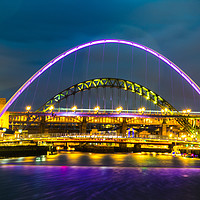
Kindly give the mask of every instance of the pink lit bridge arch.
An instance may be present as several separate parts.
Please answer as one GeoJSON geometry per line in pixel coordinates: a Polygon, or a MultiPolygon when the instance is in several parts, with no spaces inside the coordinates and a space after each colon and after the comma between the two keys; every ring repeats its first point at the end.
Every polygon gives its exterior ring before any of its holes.
{"type": "Polygon", "coordinates": [[[157,57],[167,64],[185,79],[194,89],[200,96],[200,88],[187,74],[176,65],[168,59],[161,54],[157,52],[152,49],[140,44],[133,42],[124,40],[116,39],[106,39],[102,40],[99,40],[93,41],[83,44],[80,45],[66,51],[56,57],[45,65],[40,69],[22,85],[17,91],[9,100],[5,105],[0,112],[0,117],[2,116],[13,103],[22,93],[33,81],[49,68],[57,62],[63,58],[81,49],[91,46],[100,44],[113,43],[123,44],[133,46],[137,48],[141,49],[157,57]]]}

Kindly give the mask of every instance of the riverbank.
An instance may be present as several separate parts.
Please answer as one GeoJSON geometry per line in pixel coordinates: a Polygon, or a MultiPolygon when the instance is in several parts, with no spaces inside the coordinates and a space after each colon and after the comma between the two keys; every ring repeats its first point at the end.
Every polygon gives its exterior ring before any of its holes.
{"type": "Polygon", "coordinates": [[[72,148],[68,146],[69,147],[65,146],[61,148],[50,146],[32,145],[28,145],[6,146],[0,146],[0,158],[19,157],[38,156],[52,154],[56,154],[60,152],[67,153],[69,153],[72,149],[74,152],[97,153],[109,154],[124,153],[128,154],[133,153],[139,153],[156,155],[157,154],[162,154],[175,156],[179,156],[181,155],[185,157],[191,157],[200,158],[200,150],[190,149],[179,149],[179,151],[174,151],[173,148],[145,148],[138,144],[133,147],[127,147],[126,145],[122,145],[118,147],[112,146],[106,146],[84,145],[77,145],[72,148]]]}
{"type": "Polygon", "coordinates": [[[34,156],[47,155],[48,150],[49,152],[49,148],[50,147],[46,146],[26,145],[28,146],[20,145],[17,146],[0,146],[0,158],[13,157],[19,157],[34,156]]]}

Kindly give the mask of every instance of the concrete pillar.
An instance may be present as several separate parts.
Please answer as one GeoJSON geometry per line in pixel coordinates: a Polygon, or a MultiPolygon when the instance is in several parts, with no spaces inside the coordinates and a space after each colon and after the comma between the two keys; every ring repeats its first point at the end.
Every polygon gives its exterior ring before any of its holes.
{"type": "Polygon", "coordinates": [[[122,151],[127,151],[127,144],[125,143],[119,143],[119,149],[122,151]]]}
{"type": "Polygon", "coordinates": [[[45,116],[41,116],[41,120],[39,126],[39,133],[45,133],[45,116]]]}
{"type": "Polygon", "coordinates": [[[123,118],[123,121],[121,125],[120,130],[122,137],[125,137],[126,135],[127,125],[126,118],[123,118]]]}
{"type": "Polygon", "coordinates": [[[117,136],[121,136],[120,135],[121,128],[120,128],[116,130],[117,134],[117,136]]]}
{"type": "Polygon", "coordinates": [[[163,119],[162,128],[162,134],[163,136],[167,136],[167,128],[166,119],[163,119]]]}
{"type": "Polygon", "coordinates": [[[81,124],[80,125],[80,133],[85,133],[83,134],[87,133],[87,126],[86,117],[83,117],[83,120],[81,124]]]}

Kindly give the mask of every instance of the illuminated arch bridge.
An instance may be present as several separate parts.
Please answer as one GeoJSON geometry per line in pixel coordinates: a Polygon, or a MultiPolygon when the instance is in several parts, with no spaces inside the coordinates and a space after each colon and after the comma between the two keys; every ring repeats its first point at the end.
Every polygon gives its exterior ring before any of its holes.
{"type": "Polygon", "coordinates": [[[69,87],[61,92],[60,92],[53,97],[49,100],[39,109],[36,111],[42,111],[44,112],[49,111],[50,107],[60,103],[61,101],[66,99],[71,96],[75,95],[80,92],[92,89],[103,88],[115,88],[130,92],[135,93],[141,96],[147,100],[152,102],[156,105],[160,107],[162,109],[167,109],[167,110],[171,115],[175,112],[177,113],[178,112],[174,107],[161,97],[157,94],[151,90],[137,83],[130,81],[122,79],[114,78],[96,78],[98,79],[93,79],[82,82],[79,83],[69,87]]]}
{"type": "MultiPolygon", "coordinates": [[[[39,109],[35,112],[49,112],[51,106],[55,106],[60,104],[60,102],[66,99],[71,96],[75,95],[80,92],[85,91],[92,89],[103,88],[115,88],[123,90],[129,92],[134,93],[142,97],[156,105],[162,109],[165,109],[171,115],[176,114],[176,115],[180,114],[178,112],[173,106],[160,96],[151,90],[137,83],[130,81],[122,79],[114,78],[96,78],[98,79],[93,79],[82,82],[79,83],[69,87],[61,92],[60,92],[53,97],[49,100],[39,109]]],[[[193,129],[190,123],[184,118],[177,118],[178,123],[188,132],[193,133],[193,129]]]]}
{"type": "MultiPolygon", "coordinates": [[[[82,49],[96,45],[112,43],[127,45],[143,50],[148,53],[154,56],[165,63],[171,68],[177,72],[182,78],[186,80],[191,87],[200,95],[200,88],[184,71],[171,61],[164,56],[158,52],[150,48],[140,44],[130,41],[123,40],[117,39],[105,39],[101,40],[93,41],[87,43],[76,46],[62,53],[56,57],[46,64],[41,68],[26,81],[16,92],[9,100],[0,111],[0,119],[3,115],[25,90],[28,87],[39,77],[47,70],[60,60],[82,49]]],[[[47,111],[50,104],[55,104],[60,102],[69,96],[75,95],[78,92],[93,88],[106,87],[113,87],[120,88],[126,91],[131,91],[145,98],[161,108],[166,108],[172,114],[177,110],[161,97],[152,91],[136,83],[120,79],[110,79],[104,78],[102,79],[95,79],[83,82],[73,86],[55,96],[44,105],[40,110],[47,111]]],[[[187,131],[192,129],[185,118],[178,118],[179,123],[188,128],[187,131]]]]}
{"type": "Polygon", "coordinates": [[[101,44],[114,43],[127,45],[141,49],[153,55],[161,60],[174,70],[187,81],[200,96],[200,88],[187,74],[171,61],[165,57],[161,54],[150,48],[140,44],[133,42],[124,40],[116,39],[104,39],[102,40],[93,41],[83,44],[82,44],[66,51],[56,57],[49,62],[40,69],[22,85],[17,91],[9,100],[1,110],[0,113],[0,117],[4,114],[13,103],[23,92],[30,84],[48,69],[60,60],[67,56],[84,48],[92,46],[101,44]]]}

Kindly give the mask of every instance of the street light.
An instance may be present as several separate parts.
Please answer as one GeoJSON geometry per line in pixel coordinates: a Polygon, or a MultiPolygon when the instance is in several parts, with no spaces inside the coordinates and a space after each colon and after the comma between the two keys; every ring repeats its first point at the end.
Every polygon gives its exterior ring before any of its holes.
{"type": "Polygon", "coordinates": [[[162,109],[161,108],[161,113],[164,114],[166,114],[168,111],[168,109],[166,108],[162,109]]]}
{"type": "Polygon", "coordinates": [[[71,109],[74,113],[77,109],[77,106],[74,105],[71,109]]]}
{"type": "Polygon", "coordinates": [[[122,106],[118,107],[117,106],[116,111],[117,113],[121,113],[122,109],[123,110],[122,106]]]}
{"type": "Polygon", "coordinates": [[[21,133],[22,133],[22,129],[19,129],[18,132],[21,133]]]}
{"type": "Polygon", "coordinates": [[[26,106],[26,111],[29,112],[31,110],[31,106],[26,106]]]}
{"type": "Polygon", "coordinates": [[[181,113],[186,114],[190,114],[191,110],[192,109],[185,109],[181,111],[183,112],[181,113]]]}
{"type": "Polygon", "coordinates": [[[182,113],[186,114],[187,111],[186,110],[182,110],[182,113]]]}
{"type": "Polygon", "coordinates": [[[139,108],[138,111],[139,113],[143,114],[146,109],[145,107],[141,107],[143,108],[139,108]]]}
{"type": "Polygon", "coordinates": [[[97,105],[94,109],[95,112],[98,112],[100,109],[99,105],[98,107],[97,105]]]}
{"type": "Polygon", "coordinates": [[[51,113],[54,108],[54,106],[52,104],[49,108],[50,112],[51,110],[51,113]]]}
{"type": "Polygon", "coordinates": [[[182,135],[181,138],[186,138],[187,136],[186,135],[182,135]]]}

